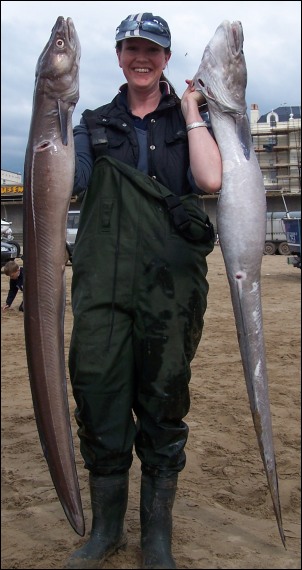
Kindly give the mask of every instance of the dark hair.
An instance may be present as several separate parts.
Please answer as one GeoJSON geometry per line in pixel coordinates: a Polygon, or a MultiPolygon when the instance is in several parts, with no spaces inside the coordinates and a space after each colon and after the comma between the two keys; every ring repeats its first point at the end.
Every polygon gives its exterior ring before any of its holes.
{"type": "MultiPolygon", "coordinates": [[[[170,88],[170,92],[173,97],[178,104],[181,100],[177,94],[174,87],[171,82],[167,79],[163,72],[160,77],[160,81],[164,81],[168,83],[170,88]]],[[[122,44],[123,40],[116,42],[115,49],[120,52],[122,51],[122,44]]],[[[164,48],[164,50],[167,55],[171,54],[171,50],[168,46],[168,48],[164,48]]]]}
{"type": "Polygon", "coordinates": [[[160,81],[164,81],[168,83],[169,84],[171,96],[172,95],[176,102],[180,104],[181,100],[179,96],[177,94],[174,87],[170,81],[168,80],[164,74],[165,73],[162,73],[160,79],[160,81]]]}

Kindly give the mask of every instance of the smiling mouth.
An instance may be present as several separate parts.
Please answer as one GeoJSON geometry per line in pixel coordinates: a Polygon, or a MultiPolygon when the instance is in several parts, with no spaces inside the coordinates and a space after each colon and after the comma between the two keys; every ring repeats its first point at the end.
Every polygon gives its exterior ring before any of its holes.
{"type": "Polygon", "coordinates": [[[146,73],[150,72],[150,69],[146,68],[135,68],[134,71],[138,73],[146,73]]]}

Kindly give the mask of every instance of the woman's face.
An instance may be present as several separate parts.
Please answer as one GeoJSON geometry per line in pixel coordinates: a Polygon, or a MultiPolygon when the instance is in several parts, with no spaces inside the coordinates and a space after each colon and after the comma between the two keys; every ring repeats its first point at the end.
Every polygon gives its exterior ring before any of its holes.
{"type": "Polygon", "coordinates": [[[166,65],[170,58],[170,53],[166,54],[164,48],[148,40],[141,38],[129,38],[121,42],[121,51],[117,50],[119,65],[122,69],[129,86],[137,89],[148,90],[155,85],[157,86],[163,70],[165,69],[166,65]]]}

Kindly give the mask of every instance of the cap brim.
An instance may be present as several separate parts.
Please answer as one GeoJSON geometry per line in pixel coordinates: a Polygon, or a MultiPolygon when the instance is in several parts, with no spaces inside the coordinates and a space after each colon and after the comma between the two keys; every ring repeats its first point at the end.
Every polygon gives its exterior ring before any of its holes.
{"type": "Polygon", "coordinates": [[[161,37],[160,36],[156,34],[152,34],[143,30],[139,30],[139,35],[128,35],[126,36],[124,32],[121,32],[117,34],[115,39],[117,42],[122,40],[139,38],[146,39],[161,46],[161,47],[166,48],[170,47],[171,43],[169,38],[161,37]]]}

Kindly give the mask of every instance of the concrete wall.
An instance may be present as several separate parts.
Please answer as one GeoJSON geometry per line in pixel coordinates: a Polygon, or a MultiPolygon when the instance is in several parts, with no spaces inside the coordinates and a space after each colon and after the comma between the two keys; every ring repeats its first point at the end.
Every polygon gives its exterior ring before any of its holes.
{"type": "MultiPolygon", "coordinates": [[[[208,215],[215,228],[215,232],[217,232],[216,211],[218,196],[206,196],[202,198],[203,209],[208,215]]],[[[284,203],[281,196],[267,196],[267,211],[286,211],[285,208],[284,203]]],[[[289,196],[285,196],[285,200],[288,211],[301,210],[301,194],[294,194],[289,196]]]]}

